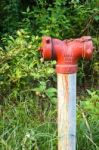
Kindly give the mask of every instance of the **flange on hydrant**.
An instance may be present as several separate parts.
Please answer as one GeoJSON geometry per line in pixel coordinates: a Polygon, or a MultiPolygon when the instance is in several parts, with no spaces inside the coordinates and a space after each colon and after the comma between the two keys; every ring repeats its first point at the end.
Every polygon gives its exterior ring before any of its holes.
{"type": "Polygon", "coordinates": [[[76,148],[76,77],[77,67],[77,63],[80,58],[90,59],[92,57],[93,49],[93,45],[92,40],[90,36],[84,36],[80,38],[67,40],[62,41],[62,40],[57,39],[45,36],[45,37],[42,38],[42,41],[40,49],[42,56],[44,60],[56,60],[57,64],[56,65],[57,78],[58,96],[58,150],[75,150],[76,148]]]}

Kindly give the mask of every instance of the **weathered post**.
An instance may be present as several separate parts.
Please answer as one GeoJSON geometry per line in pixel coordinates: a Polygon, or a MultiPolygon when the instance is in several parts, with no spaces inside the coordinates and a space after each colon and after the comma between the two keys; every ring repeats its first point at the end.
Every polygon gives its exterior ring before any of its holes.
{"type": "Polygon", "coordinates": [[[93,46],[92,41],[90,36],[85,36],[78,39],[65,40],[63,41],[49,37],[43,37],[42,39],[42,43],[40,49],[42,55],[45,60],[56,60],[57,64],[56,65],[57,78],[58,98],[58,150],[76,150],[76,81],[77,63],[78,59],[82,58],[89,59],[91,58],[93,50],[93,46]]]}
{"type": "Polygon", "coordinates": [[[72,74],[58,74],[58,81],[57,79],[58,85],[58,138],[59,136],[58,149],[61,150],[75,150],[76,148],[76,73],[72,74]]]}

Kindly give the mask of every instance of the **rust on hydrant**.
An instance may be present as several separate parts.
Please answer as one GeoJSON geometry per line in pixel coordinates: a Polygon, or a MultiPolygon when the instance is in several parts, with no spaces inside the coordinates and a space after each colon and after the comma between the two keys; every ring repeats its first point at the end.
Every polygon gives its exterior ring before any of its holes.
{"type": "Polygon", "coordinates": [[[62,40],[64,41],[57,39],[53,38],[44,36],[42,39],[42,41],[40,49],[42,56],[44,59],[45,60],[56,60],[57,64],[56,65],[56,72],[64,74],[65,73],[69,73],[69,74],[77,72],[77,62],[79,59],[80,58],[90,59],[92,55],[93,49],[93,45],[92,40],[90,36],[84,36],[80,38],[67,40],[62,40]]]}

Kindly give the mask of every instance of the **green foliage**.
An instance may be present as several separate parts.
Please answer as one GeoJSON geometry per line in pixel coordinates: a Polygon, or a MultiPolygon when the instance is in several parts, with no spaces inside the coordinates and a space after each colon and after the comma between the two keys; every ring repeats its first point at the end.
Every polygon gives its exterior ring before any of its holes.
{"type": "Polygon", "coordinates": [[[24,97],[27,94],[34,94],[34,88],[36,88],[39,86],[37,85],[41,84],[41,87],[38,88],[39,90],[41,89],[42,91],[45,90],[42,84],[41,83],[43,83],[49,86],[46,86],[46,89],[52,84],[49,84],[51,77],[52,79],[53,77],[54,69],[52,68],[52,64],[47,62],[44,64],[41,63],[40,58],[38,51],[38,43],[40,40],[41,39],[37,36],[34,36],[29,33],[28,33],[23,30],[18,30],[17,33],[16,38],[14,38],[11,36],[8,37],[7,42],[5,48],[5,52],[1,47],[0,51],[1,55],[0,64],[0,89],[2,97],[3,100],[8,98],[15,101],[19,99],[19,101],[21,96],[23,96],[19,93],[23,93],[24,97]]]}
{"type": "MultiPolygon", "coordinates": [[[[0,69],[0,139],[0,149],[3,150],[7,149],[8,150],[25,150],[29,149],[39,150],[43,150],[47,147],[48,150],[53,150],[57,149],[57,124],[56,117],[57,119],[56,100],[56,78],[54,69],[56,62],[43,62],[40,55],[38,51],[41,41],[41,36],[46,35],[62,39],[79,37],[85,35],[92,35],[93,40],[95,49],[94,50],[94,55],[91,61],[86,61],[81,60],[79,63],[78,82],[78,85],[82,85],[83,83],[86,88],[88,82],[88,86],[93,87],[98,87],[99,81],[98,77],[99,75],[99,65],[98,61],[99,57],[99,27],[98,29],[99,21],[99,4],[98,0],[94,1],[94,0],[89,1],[75,0],[68,1],[60,0],[51,1],[45,0],[34,1],[20,0],[1,0],[0,7],[1,12],[0,23],[0,69]]],[[[78,107],[77,116],[77,124],[78,128],[77,133],[78,138],[77,143],[77,149],[80,150],[98,150],[99,147],[98,142],[98,128],[99,124],[98,120],[98,111],[99,91],[93,91],[87,90],[89,96],[82,98],[79,103],[78,107]]]]}
{"type": "Polygon", "coordinates": [[[0,15],[1,13],[0,18],[0,30],[1,28],[0,33],[2,34],[3,32],[3,34],[7,32],[9,32],[13,34],[14,30],[17,29],[19,22],[19,15],[20,11],[19,10],[20,0],[7,0],[9,1],[5,0],[1,0],[0,3],[0,15]]]}
{"type": "MultiPolygon", "coordinates": [[[[14,102],[13,104],[9,102],[5,103],[5,105],[1,105],[1,110],[0,131],[0,149],[5,150],[5,149],[9,150],[18,149],[18,150],[23,149],[21,150],[33,149],[38,150],[38,149],[42,150],[46,150],[46,146],[48,150],[53,150],[57,149],[57,123],[56,119],[57,115],[56,108],[54,105],[50,105],[47,107],[46,103],[43,110],[39,107],[38,101],[35,101],[35,98],[28,96],[30,97],[26,96],[24,101],[20,101],[20,102],[16,104],[14,102]]],[[[99,113],[98,109],[99,103],[99,90],[95,91],[91,91],[87,90],[89,94],[89,96],[82,98],[82,100],[78,106],[77,115],[77,150],[84,150],[88,149],[93,150],[98,150],[99,148],[99,142],[98,144],[99,138],[98,128],[99,124],[99,113]]]]}
{"type": "Polygon", "coordinates": [[[3,150],[7,149],[8,150],[16,150],[14,149],[23,150],[29,150],[33,149],[38,150],[38,149],[43,150],[47,148],[48,149],[55,149],[56,144],[56,128],[57,128],[55,120],[53,120],[53,115],[55,118],[55,112],[52,110],[54,110],[51,106],[51,108],[48,112],[48,114],[46,114],[46,109],[43,111],[39,110],[37,105],[32,98],[28,97],[26,97],[24,102],[21,102],[16,105],[16,107],[14,103],[13,105],[8,103],[4,106],[1,107],[2,114],[3,116],[1,121],[0,122],[0,149],[3,150]],[[44,115],[44,120],[41,119],[42,115],[44,115]]]}
{"type": "Polygon", "coordinates": [[[98,150],[99,148],[99,142],[98,144],[99,138],[99,133],[98,129],[99,125],[99,90],[95,91],[93,91],[87,90],[87,91],[89,95],[89,97],[85,98],[84,97],[78,106],[77,124],[77,130],[78,128],[77,132],[78,142],[77,141],[78,145],[77,144],[79,150],[81,146],[82,148],[83,146],[83,150],[89,149],[92,150],[98,150]]]}
{"type": "Polygon", "coordinates": [[[0,47],[0,57],[1,55],[0,64],[0,99],[0,103],[2,103],[0,110],[1,110],[1,116],[2,120],[0,122],[0,134],[1,132],[0,141],[0,149],[38,149],[38,148],[43,149],[47,146],[49,150],[51,147],[55,147],[55,143],[56,139],[55,134],[56,136],[56,123],[53,119],[56,114],[55,108],[56,100],[56,90],[54,87],[55,80],[53,67],[54,62],[50,63],[48,62],[42,63],[39,56],[38,49],[40,41],[40,38],[31,34],[31,33],[27,32],[22,29],[18,30],[15,39],[11,36],[7,36],[2,39],[5,44],[5,51],[0,47]]]}

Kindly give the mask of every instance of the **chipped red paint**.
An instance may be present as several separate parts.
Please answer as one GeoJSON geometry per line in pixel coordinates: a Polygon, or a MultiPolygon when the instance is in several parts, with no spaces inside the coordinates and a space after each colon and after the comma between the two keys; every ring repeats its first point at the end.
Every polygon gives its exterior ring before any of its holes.
{"type": "Polygon", "coordinates": [[[81,57],[86,59],[90,59],[92,55],[93,49],[93,45],[92,40],[90,36],[84,36],[80,38],[77,39],[65,40],[64,41],[46,36],[42,38],[42,43],[40,49],[42,55],[45,60],[50,60],[52,59],[57,61],[56,68],[56,72],[59,73],[69,73],[69,74],[77,72],[77,62],[81,57]]]}

